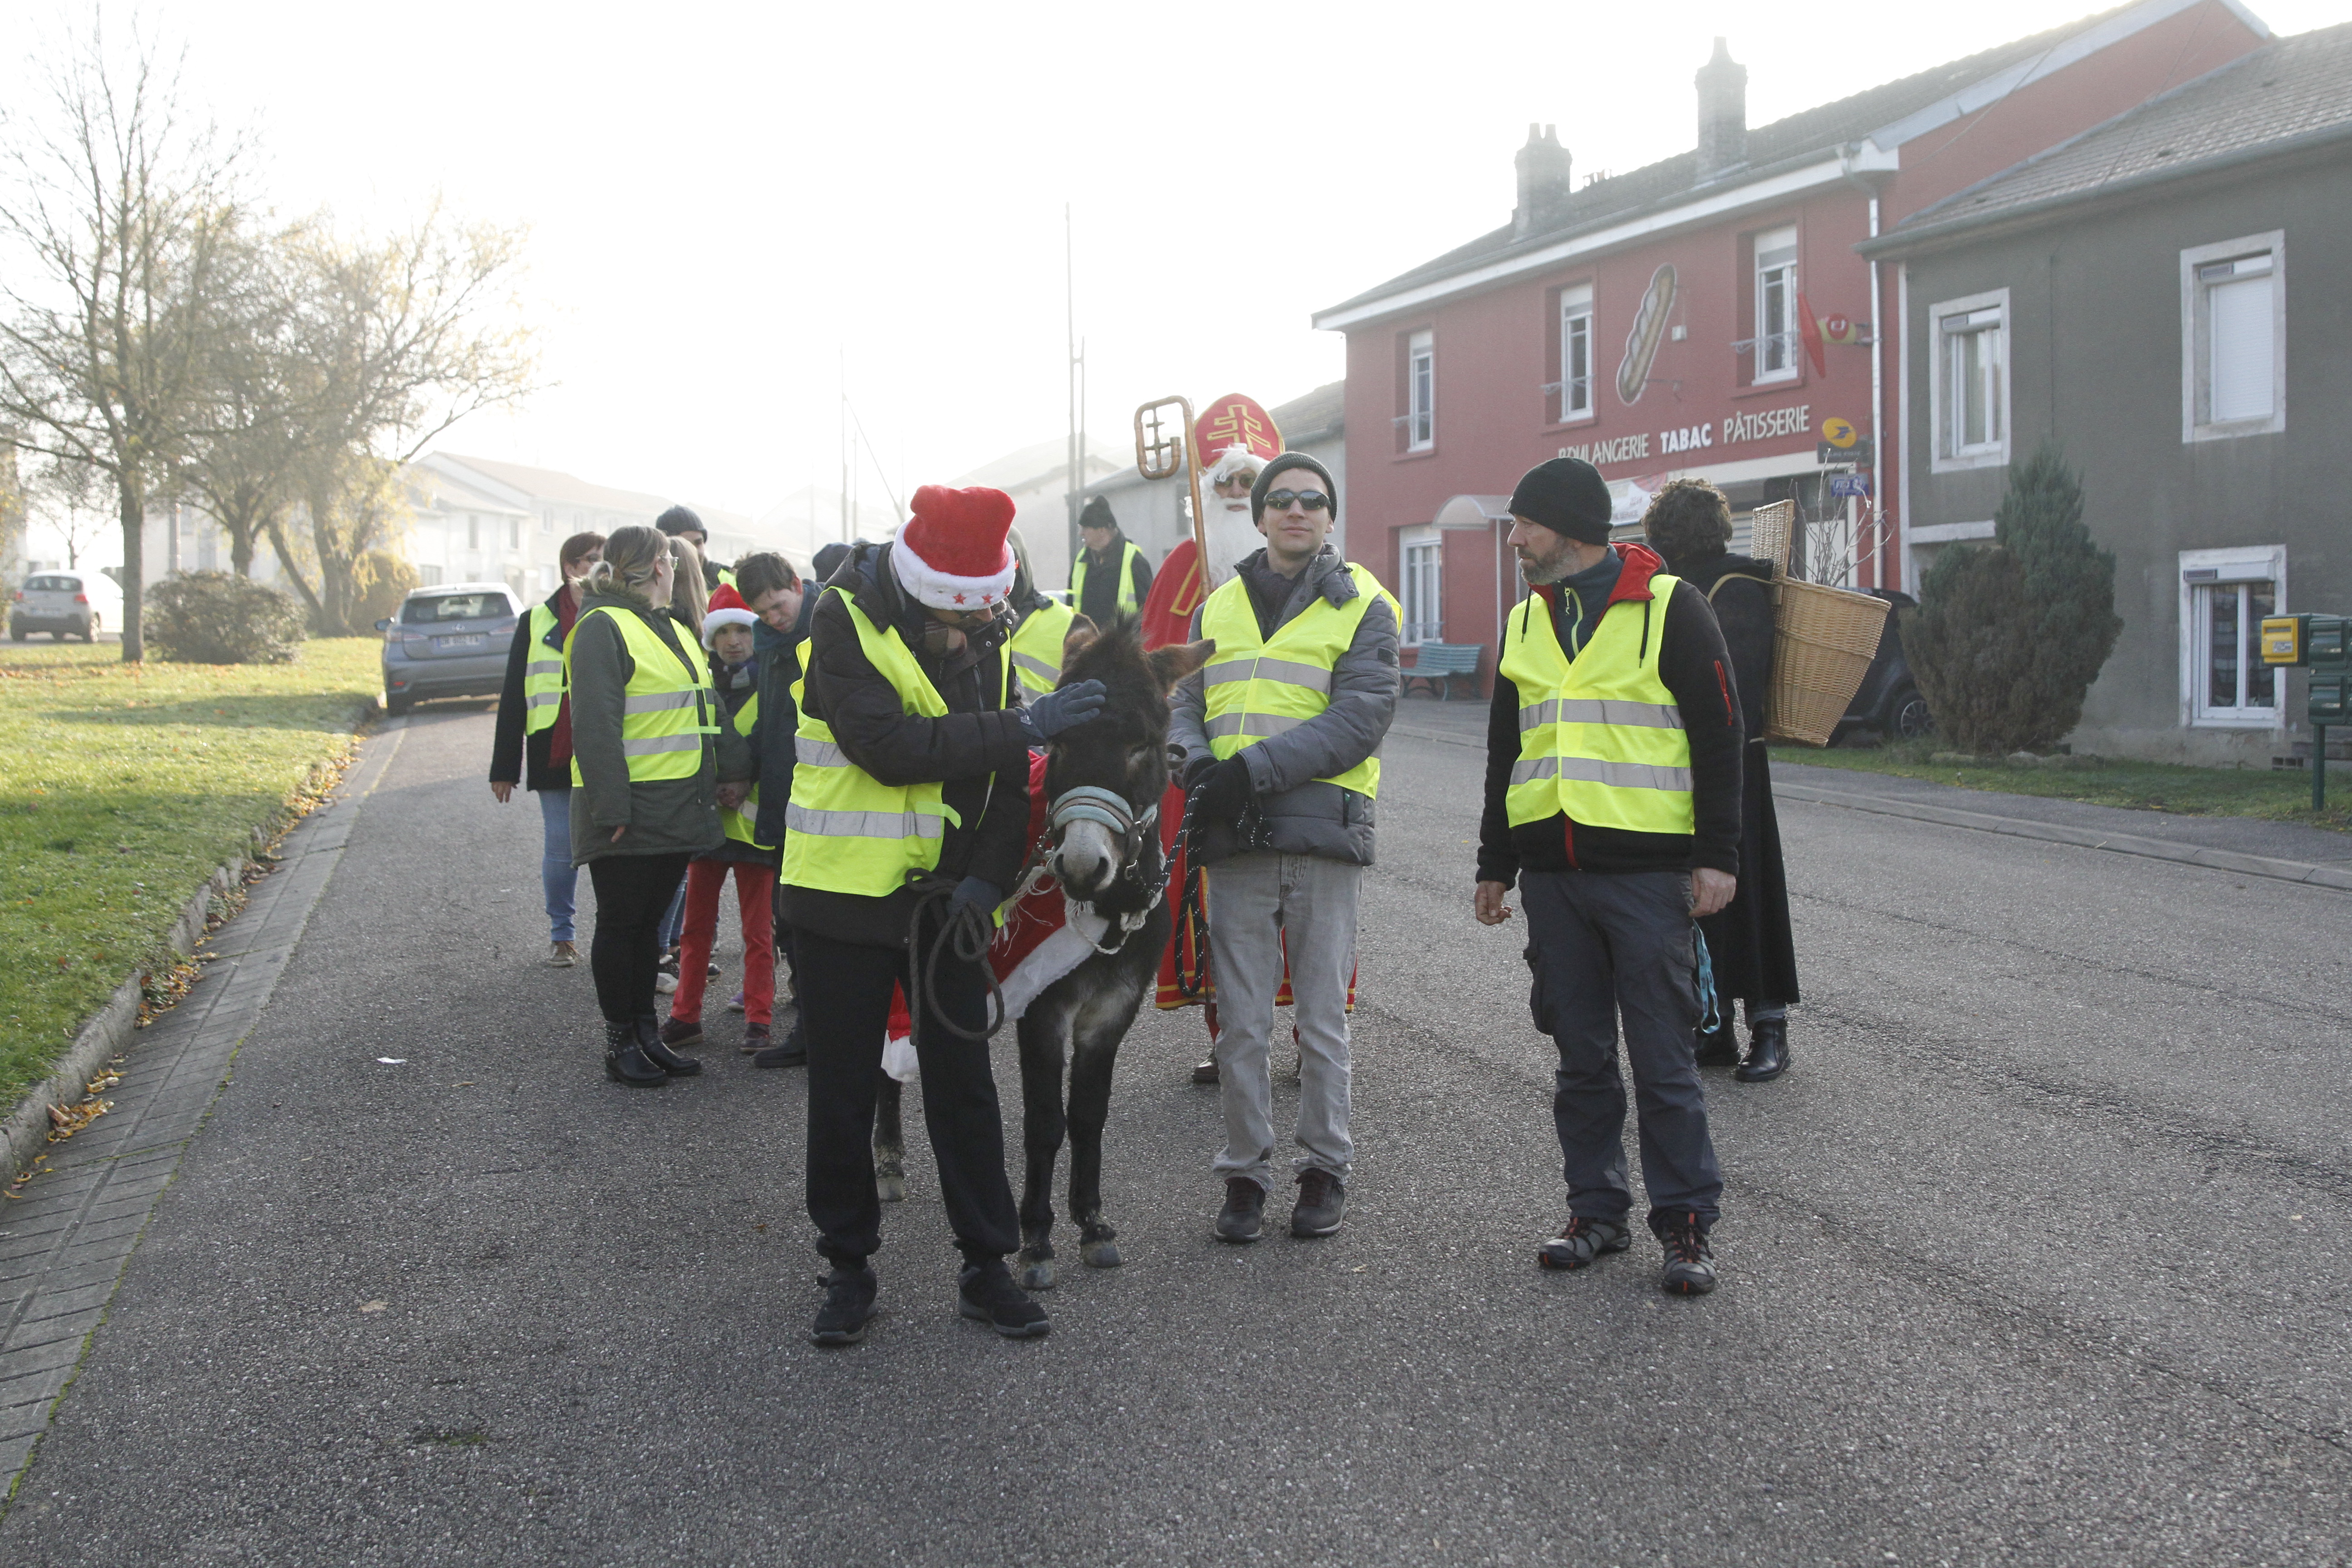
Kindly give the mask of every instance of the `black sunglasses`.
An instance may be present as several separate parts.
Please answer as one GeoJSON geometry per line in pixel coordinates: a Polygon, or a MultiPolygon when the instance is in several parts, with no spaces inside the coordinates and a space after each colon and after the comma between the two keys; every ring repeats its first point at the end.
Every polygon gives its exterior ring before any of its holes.
{"type": "Polygon", "coordinates": [[[1268,492],[1265,498],[1265,507],[1278,510],[1287,510],[1294,502],[1300,504],[1308,512],[1325,511],[1329,505],[1329,498],[1322,492],[1316,490],[1296,491],[1286,489],[1276,489],[1268,492]]]}

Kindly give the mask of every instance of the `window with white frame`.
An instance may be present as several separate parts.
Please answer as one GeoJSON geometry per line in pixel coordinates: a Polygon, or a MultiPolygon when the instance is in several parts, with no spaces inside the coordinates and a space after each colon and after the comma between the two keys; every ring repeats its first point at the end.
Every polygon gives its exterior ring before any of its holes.
{"type": "Polygon", "coordinates": [[[2010,452],[2009,290],[2000,289],[1930,306],[1932,468],[1937,471],[2006,464],[2010,452]]]}
{"type": "Polygon", "coordinates": [[[1430,449],[1434,440],[1433,410],[1433,333],[1428,330],[1412,333],[1408,343],[1405,422],[1407,434],[1407,451],[1430,449]]]}
{"type": "Polygon", "coordinates": [[[1559,341],[1560,348],[1559,417],[1563,421],[1583,418],[1593,415],[1592,336],[1593,320],[1592,289],[1590,283],[1562,289],[1559,296],[1559,341]]]}
{"type": "Polygon", "coordinates": [[[2280,721],[2284,695],[2277,669],[2262,661],[2259,633],[2264,617],[2285,613],[2284,547],[2262,546],[2244,549],[2193,551],[2180,552],[2181,696],[2185,720],[2194,727],[2274,729],[2280,721]]]}
{"type": "Polygon", "coordinates": [[[1435,526],[1426,525],[1403,531],[1400,537],[1403,620],[1402,641],[1408,646],[1443,639],[1442,578],[1442,537],[1435,526]]]}
{"type": "Polygon", "coordinates": [[[2183,441],[2225,438],[2282,430],[2284,425],[2284,264],[2283,230],[2182,251],[2183,441]]]}
{"type": "Polygon", "coordinates": [[[444,570],[439,564],[427,563],[418,566],[420,586],[438,586],[443,583],[444,570]]]}
{"type": "Polygon", "coordinates": [[[1754,241],[1755,265],[1754,320],[1756,324],[1754,382],[1762,383],[1796,378],[1799,367],[1797,234],[1793,226],[1757,233],[1754,241]]]}

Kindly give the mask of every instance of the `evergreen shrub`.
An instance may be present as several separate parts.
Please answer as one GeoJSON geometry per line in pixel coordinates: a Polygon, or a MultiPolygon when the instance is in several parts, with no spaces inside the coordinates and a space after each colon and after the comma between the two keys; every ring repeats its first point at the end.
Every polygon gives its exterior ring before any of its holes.
{"type": "Polygon", "coordinates": [[[173,575],[146,591],[142,620],[146,643],[159,658],[177,662],[223,665],[287,663],[298,658],[306,635],[305,612],[293,598],[233,572],[208,571],[173,575]]]}

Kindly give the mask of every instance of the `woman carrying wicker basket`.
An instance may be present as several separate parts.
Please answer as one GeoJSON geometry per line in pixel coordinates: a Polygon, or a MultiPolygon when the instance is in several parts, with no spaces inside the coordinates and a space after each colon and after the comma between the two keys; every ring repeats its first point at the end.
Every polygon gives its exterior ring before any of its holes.
{"type": "MultiPolygon", "coordinates": [[[[1643,519],[1646,538],[1672,573],[1707,594],[1730,656],[1748,742],[1742,770],[1742,816],[1737,895],[1723,910],[1698,921],[1709,949],[1717,995],[1744,1002],[1749,1030],[1749,1051],[1735,1075],[1744,1082],[1778,1079],[1787,1068],[1786,1009],[1800,999],[1785,873],[1766,752],[1766,699],[1771,678],[1776,624],[1769,564],[1727,552],[1732,518],[1724,494],[1701,479],[1675,479],[1665,484],[1652,500],[1643,519]]],[[[1727,1005],[1717,1031],[1699,1037],[1698,1059],[1702,1064],[1723,1065],[1740,1061],[1738,1037],[1727,1005]]]]}

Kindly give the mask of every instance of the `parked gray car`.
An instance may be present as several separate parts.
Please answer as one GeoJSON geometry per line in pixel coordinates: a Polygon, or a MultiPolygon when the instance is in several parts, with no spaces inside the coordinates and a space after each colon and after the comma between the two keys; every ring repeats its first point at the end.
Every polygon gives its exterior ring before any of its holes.
{"type": "Polygon", "coordinates": [[[9,637],[20,642],[35,632],[45,631],[60,642],[69,635],[91,643],[101,628],[101,615],[92,602],[83,577],[73,574],[46,573],[30,576],[14,596],[9,614],[9,637]]]}
{"type": "Polygon", "coordinates": [[[405,712],[415,701],[434,698],[499,695],[502,688],[509,651],[518,620],[519,604],[506,584],[472,583],[420,588],[408,595],[396,616],[375,623],[384,636],[383,665],[385,708],[392,715],[405,712]]]}

